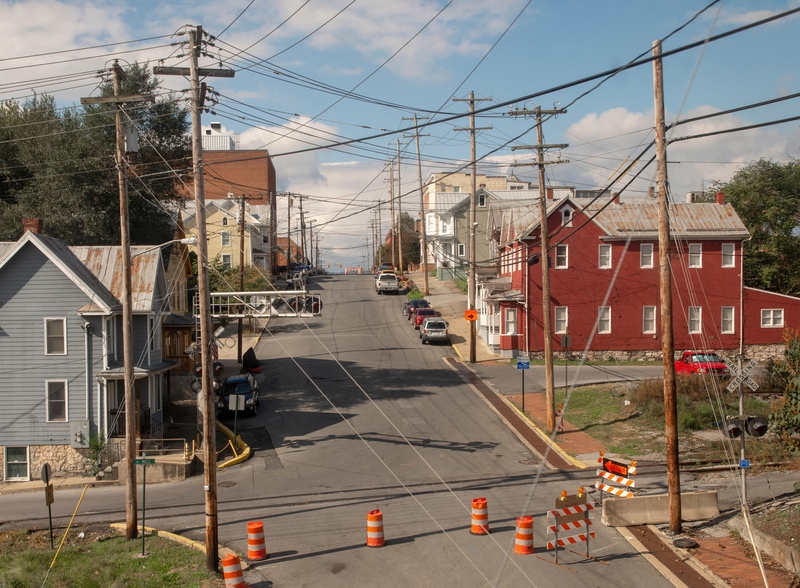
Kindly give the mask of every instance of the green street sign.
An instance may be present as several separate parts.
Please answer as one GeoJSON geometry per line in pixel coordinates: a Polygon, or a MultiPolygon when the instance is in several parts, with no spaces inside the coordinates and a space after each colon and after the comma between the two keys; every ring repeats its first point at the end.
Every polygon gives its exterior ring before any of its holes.
{"type": "Polygon", "coordinates": [[[138,459],[134,459],[134,463],[138,465],[145,464],[153,464],[155,463],[155,459],[151,458],[140,458],[138,459]]]}

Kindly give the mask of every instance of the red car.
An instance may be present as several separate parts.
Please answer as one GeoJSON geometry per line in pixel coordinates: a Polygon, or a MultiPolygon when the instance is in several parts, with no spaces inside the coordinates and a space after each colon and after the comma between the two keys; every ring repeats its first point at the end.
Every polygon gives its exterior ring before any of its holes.
{"type": "Polygon", "coordinates": [[[427,307],[429,308],[417,308],[414,312],[412,317],[412,321],[415,329],[419,329],[422,322],[425,318],[434,317],[439,316],[433,308],[427,307]]]}
{"type": "Polygon", "coordinates": [[[682,354],[681,359],[675,361],[675,368],[677,375],[705,374],[724,377],[728,377],[730,374],[727,367],[714,351],[687,351],[682,354]]]}

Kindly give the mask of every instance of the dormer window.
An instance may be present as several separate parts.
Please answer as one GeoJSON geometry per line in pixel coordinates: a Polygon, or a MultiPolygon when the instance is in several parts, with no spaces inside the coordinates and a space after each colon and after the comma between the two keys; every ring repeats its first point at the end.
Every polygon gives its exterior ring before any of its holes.
{"type": "Polygon", "coordinates": [[[223,217],[222,222],[222,226],[228,226],[228,219],[227,217],[223,217]]]}
{"type": "Polygon", "coordinates": [[[483,194],[479,194],[478,201],[478,206],[481,207],[485,207],[486,205],[486,198],[485,194],[481,193],[483,194]]]}
{"type": "Polygon", "coordinates": [[[571,208],[567,207],[567,208],[562,209],[561,213],[562,215],[562,226],[568,227],[572,227],[572,212],[573,212],[571,208]]]}

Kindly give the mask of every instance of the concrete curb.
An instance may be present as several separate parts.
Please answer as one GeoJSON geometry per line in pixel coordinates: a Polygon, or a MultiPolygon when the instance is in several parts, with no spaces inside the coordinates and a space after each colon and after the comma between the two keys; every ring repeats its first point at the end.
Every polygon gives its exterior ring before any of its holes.
{"type": "MultiPolygon", "coordinates": [[[[757,547],[762,552],[768,555],[788,571],[796,575],[800,574],[800,552],[780,540],[770,536],[752,526],[751,530],[757,547]]],[[[749,532],[743,519],[740,515],[727,522],[729,528],[739,533],[742,538],[749,543],[749,532]]]]}
{"type": "Polygon", "coordinates": [[[625,527],[618,527],[617,530],[639,554],[659,572],[664,577],[677,588],[690,588],[682,581],[662,563],[625,527]]]}
{"type": "Polygon", "coordinates": [[[227,427],[219,421],[215,421],[217,426],[223,434],[231,440],[235,446],[238,446],[243,449],[242,453],[238,456],[231,459],[221,464],[216,465],[218,469],[222,469],[245,462],[251,457],[252,451],[250,447],[242,441],[241,436],[237,436],[240,443],[237,443],[233,436],[233,432],[227,427]]]}

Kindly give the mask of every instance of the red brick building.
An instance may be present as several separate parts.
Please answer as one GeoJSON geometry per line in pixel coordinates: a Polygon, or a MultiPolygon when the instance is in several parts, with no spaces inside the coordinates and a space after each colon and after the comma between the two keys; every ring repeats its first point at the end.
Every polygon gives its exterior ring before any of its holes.
{"type": "MultiPolygon", "coordinates": [[[[563,353],[562,334],[571,336],[571,352],[582,352],[589,344],[590,356],[628,358],[661,357],[657,204],[654,199],[600,200],[587,206],[572,197],[548,202],[547,223],[550,240],[550,261],[551,315],[554,353],[563,353]]],[[[719,194],[716,203],[672,204],[670,262],[672,270],[673,322],[675,349],[709,348],[733,354],[743,349],[749,357],[763,358],[774,357],[782,345],[784,327],[800,325],[800,299],[742,286],[742,249],[750,235],[731,205],[719,194]]],[[[484,332],[493,332],[494,346],[507,356],[543,353],[539,214],[531,210],[506,210],[486,232],[496,234],[501,278],[483,287],[483,315],[499,314],[484,332]]]]}

